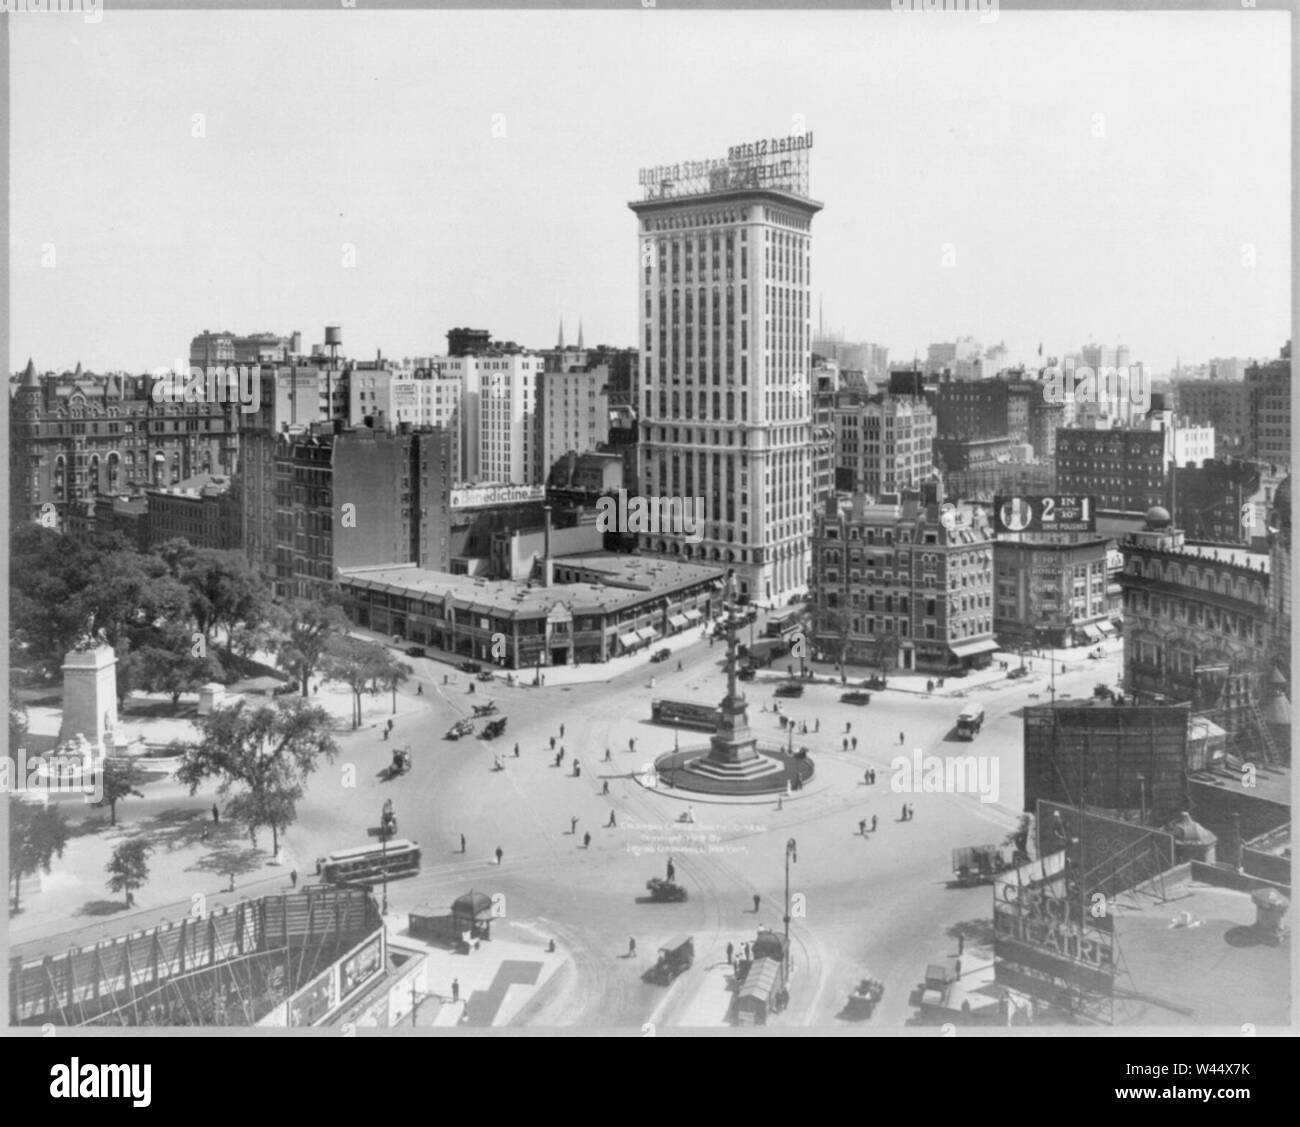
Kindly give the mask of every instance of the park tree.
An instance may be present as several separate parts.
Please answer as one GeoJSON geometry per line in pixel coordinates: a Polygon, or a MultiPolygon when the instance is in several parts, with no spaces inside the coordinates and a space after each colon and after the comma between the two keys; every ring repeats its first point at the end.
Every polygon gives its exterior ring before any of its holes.
{"type": "Polygon", "coordinates": [[[197,721],[201,739],[196,743],[174,745],[183,758],[176,777],[189,786],[192,795],[205,780],[215,779],[223,797],[238,787],[240,793],[227,804],[227,813],[246,824],[255,838],[256,830],[264,826],[272,830],[274,846],[278,850],[279,835],[292,821],[296,800],[301,797],[306,779],[316,768],[321,758],[332,761],[338,749],[329,731],[331,721],[326,711],[294,697],[280,697],[269,703],[250,704],[244,701],[215,711],[197,721]]]}
{"type": "Polygon", "coordinates": [[[24,802],[11,794],[9,805],[9,867],[14,884],[13,897],[13,912],[19,909],[21,879],[40,870],[49,874],[53,856],[62,857],[69,834],[68,827],[61,811],[53,804],[37,805],[24,802]]]}
{"type": "Polygon", "coordinates": [[[353,694],[353,711],[352,728],[360,727],[362,711],[361,706],[362,695],[368,690],[387,686],[391,679],[397,676],[395,666],[400,664],[385,646],[346,635],[337,636],[330,641],[321,660],[321,667],[327,680],[347,685],[353,694]]]}
{"type": "Polygon", "coordinates": [[[831,640],[828,649],[834,655],[834,659],[842,670],[846,657],[851,631],[851,621],[848,614],[842,608],[827,606],[818,606],[814,614],[815,629],[819,638],[828,636],[831,640]]]}
{"type": "Polygon", "coordinates": [[[228,817],[249,827],[253,847],[257,846],[257,830],[263,828],[270,829],[272,836],[272,852],[278,854],[280,837],[296,818],[296,805],[303,793],[303,786],[280,777],[255,791],[251,790],[237,795],[228,802],[226,812],[228,817]]]}
{"type": "Polygon", "coordinates": [[[144,798],[144,793],[139,789],[144,783],[142,774],[135,760],[107,758],[104,763],[102,774],[102,797],[97,805],[109,807],[111,825],[116,826],[116,804],[128,797],[144,798]]]}
{"type": "Polygon", "coordinates": [[[8,753],[11,758],[16,758],[16,751],[24,745],[28,729],[28,714],[25,705],[14,699],[12,687],[9,705],[9,716],[8,753]]]}
{"type": "Polygon", "coordinates": [[[133,893],[146,883],[149,876],[148,860],[153,848],[144,838],[134,837],[119,843],[114,849],[106,866],[109,877],[107,885],[110,891],[125,893],[127,908],[133,905],[133,893]]]}
{"type": "Polygon", "coordinates": [[[180,578],[189,592],[191,612],[196,626],[210,646],[217,631],[225,632],[224,648],[227,658],[233,657],[233,633],[239,624],[254,625],[263,622],[270,612],[271,592],[264,578],[252,568],[241,552],[198,548],[183,566],[180,578]]]}
{"type": "Polygon", "coordinates": [[[309,694],[308,682],[320,666],[332,641],[347,634],[349,623],[341,607],[341,595],[336,584],[322,589],[321,598],[314,600],[293,600],[280,608],[282,639],[278,655],[281,666],[298,678],[304,698],[309,694]]]}

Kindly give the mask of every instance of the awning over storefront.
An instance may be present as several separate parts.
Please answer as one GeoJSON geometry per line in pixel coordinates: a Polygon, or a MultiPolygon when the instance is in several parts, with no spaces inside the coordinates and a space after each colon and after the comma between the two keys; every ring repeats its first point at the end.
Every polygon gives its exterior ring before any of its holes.
{"type": "Polygon", "coordinates": [[[949,646],[950,652],[958,658],[963,658],[996,651],[999,645],[992,638],[980,641],[974,641],[955,644],[949,646]]]}
{"type": "Polygon", "coordinates": [[[1116,628],[1113,623],[1107,620],[1096,623],[1098,629],[1103,636],[1108,636],[1116,633],[1116,628]]]}
{"type": "Polygon", "coordinates": [[[1080,628],[1084,636],[1091,642],[1100,642],[1102,635],[1096,624],[1087,624],[1080,628]]]}
{"type": "Polygon", "coordinates": [[[671,615],[669,621],[672,626],[679,629],[683,628],[689,625],[689,621],[685,615],[671,615]]]}
{"type": "Polygon", "coordinates": [[[684,614],[688,621],[692,622],[701,620],[703,617],[702,612],[694,608],[690,608],[685,611],[684,614]]]}
{"type": "Polygon", "coordinates": [[[636,633],[619,634],[618,638],[621,645],[626,648],[630,648],[639,644],[640,640],[636,633]]]}
{"type": "Polygon", "coordinates": [[[656,632],[651,628],[640,628],[636,632],[637,637],[646,643],[654,640],[656,636],[656,632]]]}
{"type": "Polygon", "coordinates": [[[1114,595],[1121,594],[1123,590],[1122,584],[1116,583],[1110,583],[1107,587],[1107,594],[1114,595]]]}

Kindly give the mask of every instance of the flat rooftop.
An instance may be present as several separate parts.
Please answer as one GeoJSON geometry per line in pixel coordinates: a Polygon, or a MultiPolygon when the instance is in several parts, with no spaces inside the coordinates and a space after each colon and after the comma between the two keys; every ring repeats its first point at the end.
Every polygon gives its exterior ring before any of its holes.
{"type": "Polygon", "coordinates": [[[1262,1027],[1288,1025],[1292,982],[1290,940],[1275,947],[1260,942],[1252,929],[1257,914],[1249,893],[1189,881],[1166,889],[1169,899],[1163,903],[1143,895],[1137,908],[1127,894],[1117,910],[1116,935],[1124,969],[1116,977],[1115,1026],[1178,1025],[1215,1025],[1239,1029],[1244,1022],[1262,1027]],[[1189,913],[1191,926],[1173,926],[1182,913],[1189,913]]]}
{"type": "Polygon", "coordinates": [[[596,582],[556,583],[549,587],[523,581],[491,580],[424,569],[412,564],[339,569],[341,583],[452,600],[461,604],[508,616],[530,616],[541,614],[558,604],[567,606],[572,613],[597,613],[615,610],[701,584],[722,580],[723,568],[642,556],[627,556],[609,551],[554,558],[555,569],[572,568],[589,573],[596,582]]]}

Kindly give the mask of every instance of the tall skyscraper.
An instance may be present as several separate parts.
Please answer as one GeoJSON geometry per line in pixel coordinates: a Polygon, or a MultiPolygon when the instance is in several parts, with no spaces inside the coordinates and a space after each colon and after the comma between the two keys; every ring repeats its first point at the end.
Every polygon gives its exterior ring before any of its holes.
{"type": "Polygon", "coordinates": [[[637,216],[642,333],[641,376],[641,490],[649,498],[703,498],[705,517],[700,543],[666,532],[642,533],[641,551],[722,563],[735,569],[738,593],[762,602],[807,587],[811,528],[812,468],[810,231],[812,218],[823,206],[808,196],[808,162],[812,133],[733,146],[724,159],[642,169],[643,199],[628,204],[637,216]]]}

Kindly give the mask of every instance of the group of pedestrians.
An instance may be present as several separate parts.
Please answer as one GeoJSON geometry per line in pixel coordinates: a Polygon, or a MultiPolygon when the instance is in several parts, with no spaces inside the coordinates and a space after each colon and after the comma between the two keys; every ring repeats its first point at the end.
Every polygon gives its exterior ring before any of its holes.
{"type": "Polygon", "coordinates": [[[870,820],[870,828],[868,831],[868,824],[865,818],[860,820],[859,825],[859,833],[863,838],[867,837],[868,833],[872,833],[876,832],[877,826],[877,815],[873,814],[870,820]]]}

